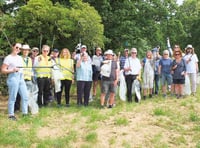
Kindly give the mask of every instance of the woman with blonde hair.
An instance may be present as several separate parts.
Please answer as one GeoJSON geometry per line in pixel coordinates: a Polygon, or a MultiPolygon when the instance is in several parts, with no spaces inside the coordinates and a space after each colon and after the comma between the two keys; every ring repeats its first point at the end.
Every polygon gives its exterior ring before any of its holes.
{"type": "Polygon", "coordinates": [[[144,67],[143,74],[143,98],[146,99],[147,92],[149,93],[149,97],[152,98],[153,89],[154,75],[154,63],[155,63],[153,59],[153,55],[151,51],[147,51],[146,53],[146,57],[143,59],[142,63],[143,69],[144,67]]]}
{"type": "Polygon", "coordinates": [[[62,75],[63,73],[63,78],[61,78],[61,91],[60,91],[56,93],[57,99],[58,108],[59,107],[61,107],[61,100],[63,88],[65,88],[65,95],[66,107],[68,107],[71,105],[69,104],[70,98],[70,91],[71,85],[74,79],[73,75],[74,71],[74,61],[75,60],[71,59],[71,55],[69,49],[65,48],[63,48],[60,54],[60,57],[56,59],[56,63],[59,65],[62,75]]]}

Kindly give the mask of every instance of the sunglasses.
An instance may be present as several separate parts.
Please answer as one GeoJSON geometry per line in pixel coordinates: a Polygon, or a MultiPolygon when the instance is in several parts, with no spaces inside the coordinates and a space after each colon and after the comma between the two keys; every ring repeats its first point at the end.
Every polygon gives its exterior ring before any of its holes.
{"type": "Polygon", "coordinates": [[[19,49],[21,48],[17,46],[14,48],[19,49]]]}
{"type": "Polygon", "coordinates": [[[47,50],[43,50],[43,52],[50,52],[47,50]]]}
{"type": "Polygon", "coordinates": [[[181,55],[179,54],[175,54],[175,56],[181,55]]]}
{"type": "Polygon", "coordinates": [[[136,52],[131,52],[132,54],[136,54],[136,52]]]}
{"type": "Polygon", "coordinates": [[[33,50],[33,52],[39,52],[37,50],[33,50]]]}

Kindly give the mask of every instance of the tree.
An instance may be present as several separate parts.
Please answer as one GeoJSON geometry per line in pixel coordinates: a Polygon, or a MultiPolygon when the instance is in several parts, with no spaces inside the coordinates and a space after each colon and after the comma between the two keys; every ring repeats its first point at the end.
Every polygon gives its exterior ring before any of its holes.
{"type": "Polygon", "coordinates": [[[17,40],[23,43],[27,43],[33,46],[40,46],[43,44],[47,44],[51,46],[51,47],[62,48],[67,46],[68,48],[73,50],[79,39],[80,35],[84,44],[88,45],[88,47],[93,48],[94,45],[99,45],[103,46],[103,42],[104,38],[103,33],[103,26],[101,23],[101,18],[98,14],[96,10],[88,4],[84,3],[80,0],[70,1],[71,6],[68,8],[58,3],[53,4],[50,0],[31,0],[25,5],[20,7],[17,13],[13,17],[13,21],[12,25],[5,26],[5,30],[12,31],[12,37],[10,33],[9,38],[13,41],[17,40]]]}
{"type": "Polygon", "coordinates": [[[173,1],[147,0],[143,1],[131,0],[122,0],[124,1],[116,0],[105,0],[101,1],[91,0],[85,0],[83,1],[88,2],[97,9],[102,18],[105,29],[105,35],[108,39],[106,43],[106,48],[110,48],[118,50],[122,50],[122,49],[127,47],[132,48],[130,47],[135,47],[139,49],[141,54],[144,55],[145,51],[151,49],[159,44],[164,50],[166,47],[166,39],[169,35],[173,44],[176,40],[176,36],[181,33],[182,36],[184,36],[183,26],[179,20],[175,20],[175,16],[171,15],[176,13],[178,5],[173,1]]]}
{"type": "Polygon", "coordinates": [[[199,45],[200,40],[199,36],[200,30],[200,1],[196,0],[188,0],[184,1],[184,2],[182,6],[181,5],[178,11],[178,16],[177,18],[182,22],[184,30],[185,30],[186,34],[187,35],[182,38],[181,39],[181,43],[182,47],[186,47],[187,44],[192,44],[195,48],[197,50],[195,50],[198,54],[199,56],[200,52],[200,43],[199,45]]]}

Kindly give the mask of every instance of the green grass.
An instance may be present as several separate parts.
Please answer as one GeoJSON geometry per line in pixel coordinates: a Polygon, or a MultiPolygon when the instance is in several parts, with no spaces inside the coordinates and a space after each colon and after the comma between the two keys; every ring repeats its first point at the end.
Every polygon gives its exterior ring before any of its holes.
{"type": "MultiPolygon", "coordinates": [[[[129,103],[121,101],[117,97],[116,107],[109,109],[99,109],[100,103],[99,98],[95,99],[88,107],[77,107],[75,98],[71,100],[71,105],[69,108],[63,107],[57,109],[55,101],[49,107],[41,108],[39,114],[35,116],[30,115],[30,116],[23,118],[20,112],[16,114],[18,121],[14,122],[7,119],[7,110],[0,111],[0,147],[4,147],[27,148],[31,147],[44,148],[63,148],[67,147],[74,148],[78,147],[82,148],[101,147],[117,147],[130,148],[134,146],[139,148],[146,147],[164,148],[173,147],[193,147],[200,148],[200,116],[199,112],[200,108],[200,98],[189,96],[183,99],[168,98],[164,100],[160,95],[152,99],[142,100],[141,103],[129,103]]],[[[200,96],[199,87],[197,96],[200,96]]],[[[64,105],[64,98],[62,102],[64,105]]]]}
{"type": "Polygon", "coordinates": [[[129,125],[127,124],[129,123],[127,118],[124,118],[120,117],[122,118],[117,118],[115,121],[115,125],[121,126],[121,125],[125,126],[129,125]]]}
{"type": "Polygon", "coordinates": [[[91,132],[87,134],[85,138],[87,142],[93,143],[93,144],[97,142],[98,138],[97,140],[98,136],[96,132],[91,132]]]}

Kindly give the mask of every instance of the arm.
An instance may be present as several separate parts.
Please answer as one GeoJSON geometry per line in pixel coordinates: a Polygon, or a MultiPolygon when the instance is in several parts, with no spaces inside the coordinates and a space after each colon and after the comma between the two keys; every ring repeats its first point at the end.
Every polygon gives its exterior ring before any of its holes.
{"type": "Polygon", "coordinates": [[[197,61],[196,63],[196,72],[198,73],[199,72],[198,63],[197,61]]]}
{"type": "Polygon", "coordinates": [[[159,65],[158,69],[158,73],[160,76],[161,72],[161,65],[159,65]]]}
{"type": "Polygon", "coordinates": [[[19,68],[15,68],[8,70],[8,65],[4,64],[3,64],[1,68],[1,72],[4,74],[7,74],[17,72],[19,71],[19,68]]]}
{"type": "Polygon", "coordinates": [[[81,65],[82,61],[82,56],[77,62],[76,66],[78,69],[81,65]]]}

